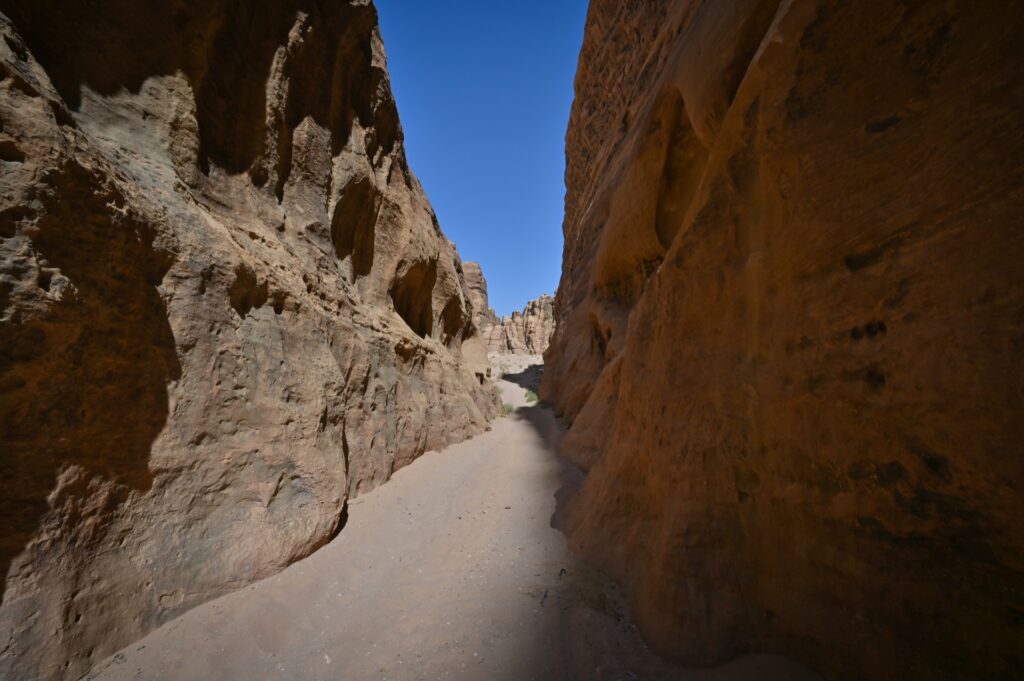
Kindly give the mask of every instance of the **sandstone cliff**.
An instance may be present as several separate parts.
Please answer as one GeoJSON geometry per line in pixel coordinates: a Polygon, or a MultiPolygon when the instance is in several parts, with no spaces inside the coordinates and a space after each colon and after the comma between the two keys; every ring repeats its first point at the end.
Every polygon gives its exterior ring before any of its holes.
{"type": "Polygon", "coordinates": [[[463,264],[464,276],[469,298],[472,308],[474,325],[477,329],[482,331],[497,323],[499,319],[489,303],[487,282],[483,274],[480,264],[475,262],[468,261],[463,264]]]}
{"type": "Polygon", "coordinates": [[[465,262],[464,267],[465,279],[473,309],[473,321],[485,343],[488,354],[508,354],[541,355],[546,350],[555,325],[552,299],[547,293],[527,303],[522,311],[513,312],[512,315],[499,318],[489,304],[487,283],[479,263],[465,262]]]}
{"type": "Polygon", "coordinates": [[[278,0],[262,3],[113,0],[100,6],[51,0],[0,0],[0,352],[0,578],[0,678],[76,678],[97,661],[176,614],[210,597],[267,575],[322,545],[341,527],[347,498],[377,485],[425,451],[479,433],[498,409],[492,389],[463,362],[462,340],[475,335],[458,254],[442,233],[420,185],[409,170],[372,3],[361,1],[278,0]]]}
{"type": "Polygon", "coordinates": [[[548,346],[550,338],[554,330],[553,300],[549,295],[544,295],[527,303],[523,310],[514,312],[509,316],[502,317],[493,326],[483,328],[487,339],[488,351],[495,354],[517,354],[540,355],[544,353],[548,346]]]}
{"type": "Polygon", "coordinates": [[[590,470],[569,511],[570,540],[627,586],[641,627],[656,648],[693,663],[713,663],[745,650],[786,651],[844,679],[1010,678],[1024,667],[1024,527],[1022,523],[1024,356],[1024,234],[1018,226],[1024,207],[1024,53],[1019,46],[1024,16],[997,2],[767,0],[622,2],[593,0],[589,13],[567,142],[564,274],[556,297],[557,332],[548,351],[542,395],[573,421],[563,451],[590,470]]]}

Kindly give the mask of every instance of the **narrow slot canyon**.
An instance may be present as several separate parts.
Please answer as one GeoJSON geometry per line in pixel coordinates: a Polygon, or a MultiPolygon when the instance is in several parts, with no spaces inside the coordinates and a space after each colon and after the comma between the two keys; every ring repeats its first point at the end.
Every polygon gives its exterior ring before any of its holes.
{"type": "Polygon", "coordinates": [[[550,410],[527,400],[532,366],[495,383],[515,414],[496,423],[490,432],[413,462],[380,488],[351,501],[345,526],[336,539],[312,556],[263,581],[196,608],[126,648],[92,671],[88,678],[102,680],[149,678],[155,669],[172,678],[292,678],[559,679],[678,678],[706,681],[753,678],[773,680],[818,678],[784,657],[747,655],[716,671],[685,671],[651,653],[626,617],[626,601],[611,581],[571,552],[556,526],[561,510],[555,496],[574,485],[579,472],[556,456],[562,429],[550,410]]]}
{"type": "Polygon", "coordinates": [[[919,681],[1024,679],[1024,233],[1017,226],[1024,209],[1024,13],[996,0],[684,0],[488,3],[385,0],[108,0],[0,0],[0,680],[144,680],[919,681]]]}

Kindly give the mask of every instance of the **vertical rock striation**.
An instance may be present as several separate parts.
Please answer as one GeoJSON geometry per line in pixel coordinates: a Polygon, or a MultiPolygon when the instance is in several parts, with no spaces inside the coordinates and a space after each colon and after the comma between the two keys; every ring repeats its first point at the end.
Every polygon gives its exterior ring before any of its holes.
{"type": "Polygon", "coordinates": [[[487,304],[487,284],[479,264],[474,262],[464,262],[463,273],[467,294],[467,302],[471,311],[472,328],[468,336],[464,338],[462,348],[466,365],[477,377],[482,382],[492,375],[488,354],[486,330],[494,323],[496,316],[487,304]]]}
{"type": "Polygon", "coordinates": [[[481,432],[499,407],[492,391],[463,360],[462,342],[475,334],[459,257],[441,231],[422,189],[408,168],[373,5],[366,1],[279,0],[263,3],[116,0],[102,4],[0,0],[0,498],[0,676],[7,678],[76,678],[105,656],[192,605],[271,573],[318,548],[339,529],[348,497],[374,487],[424,452],[481,432]]]}
{"type": "Polygon", "coordinates": [[[564,274],[556,298],[557,331],[547,354],[542,395],[573,421],[563,451],[590,470],[568,513],[573,544],[626,584],[641,627],[656,648],[693,663],[712,663],[751,649],[799,655],[837,679],[1010,678],[1024,666],[1024,528],[1021,520],[1024,443],[1022,352],[1024,333],[1024,234],[1017,225],[1024,206],[1023,52],[1018,45],[1024,16],[996,2],[773,0],[620,2],[593,0],[589,13],[567,142],[564,274]]]}
{"type": "Polygon", "coordinates": [[[502,317],[493,325],[485,330],[489,352],[496,354],[509,354],[542,355],[547,349],[554,327],[553,299],[548,295],[543,293],[539,298],[529,301],[522,311],[515,311],[509,316],[502,317]]]}
{"type": "Polygon", "coordinates": [[[465,279],[473,309],[473,321],[486,345],[487,352],[491,354],[508,354],[541,355],[547,348],[554,329],[553,299],[544,293],[538,298],[527,303],[522,311],[513,312],[512,315],[499,318],[489,304],[487,283],[479,263],[467,262],[464,266],[465,279]]]}
{"type": "Polygon", "coordinates": [[[487,282],[483,274],[480,264],[475,262],[464,262],[463,266],[464,276],[470,302],[472,306],[474,326],[481,331],[497,323],[499,319],[489,304],[487,282]]]}

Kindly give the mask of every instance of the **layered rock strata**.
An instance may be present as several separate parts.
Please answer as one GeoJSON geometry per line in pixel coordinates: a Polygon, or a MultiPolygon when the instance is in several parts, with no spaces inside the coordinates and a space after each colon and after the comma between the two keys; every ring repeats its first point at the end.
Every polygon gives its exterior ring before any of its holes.
{"type": "Polygon", "coordinates": [[[499,406],[492,390],[463,358],[462,341],[475,335],[461,264],[407,163],[374,8],[368,1],[287,0],[263,3],[116,0],[102,4],[0,0],[0,506],[0,678],[78,678],[94,663],[192,605],[267,575],[316,549],[341,528],[347,498],[380,484],[424,452],[483,431],[499,406]]]}
{"type": "Polygon", "coordinates": [[[464,269],[466,282],[473,309],[474,323],[485,343],[488,354],[495,355],[519,354],[524,355],[542,355],[547,348],[554,326],[553,298],[543,293],[539,298],[529,301],[522,311],[513,312],[510,316],[499,317],[489,305],[487,283],[479,263],[465,262],[464,269]]]}
{"type": "Polygon", "coordinates": [[[590,471],[568,514],[571,541],[627,586],[642,630],[657,649],[693,663],[714,663],[747,650],[789,652],[840,679],[1011,678],[1024,667],[1024,527],[1022,521],[1024,354],[1024,234],[1017,223],[1024,208],[1024,52],[1018,47],[1024,16],[996,2],[684,0],[631,3],[595,0],[590,7],[567,140],[567,186],[563,275],[556,299],[557,331],[547,355],[542,395],[573,422],[562,450],[590,471]]]}
{"type": "Polygon", "coordinates": [[[554,331],[553,299],[546,293],[539,298],[529,301],[522,311],[515,311],[511,315],[500,318],[497,323],[484,330],[487,340],[489,352],[497,354],[517,354],[542,355],[548,347],[550,338],[554,331]]]}

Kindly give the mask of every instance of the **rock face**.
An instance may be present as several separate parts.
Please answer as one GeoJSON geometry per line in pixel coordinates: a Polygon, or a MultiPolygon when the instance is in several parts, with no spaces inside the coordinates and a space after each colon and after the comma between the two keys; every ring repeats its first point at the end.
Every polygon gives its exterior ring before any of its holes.
{"type": "Polygon", "coordinates": [[[0,678],[77,678],[95,662],[196,603],[272,573],[323,544],[340,528],[347,498],[380,484],[423,452],[480,433],[499,408],[492,388],[463,361],[462,340],[476,336],[458,254],[441,232],[421,187],[408,168],[374,8],[368,1],[287,0],[262,3],[115,0],[97,7],[48,0],[0,0],[0,438],[0,577],[0,678]]]}
{"type": "Polygon", "coordinates": [[[540,355],[547,349],[550,338],[554,330],[553,300],[547,293],[529,302],[521,312],[515,312],[510,316],[499,318],[489,305],[486,279],[479,264],[474,262],[467,262],[463,265],[466,283],[473,309],[473,321],[484,340],[488,354],[507,354],[540,355]]]}
{"type": "Polygon", "coordinates": [[[995,2],[772,0],[622,2],[591,2],[569,130],[563,277],[556,298],[557,331],[547,355],[542,395],[573,421],[562,450],[590,470],[568,513],[571,541],[627,586],[641,627],[656,648],[693,663],[713,663],[748,649],[798,655],[837,679],[1010,678],[1024,667],[1024,527],[1022,523],[1024,356],[1024,234],[1018,225],[1024,208],[1024,53],[1018,45],[1024,17],[995,2]]]}
{"type": "Polygon", "coordinates": [[[487,283],[479,263],[467,261],[463,265],[464,277],[470,302],[472,306],[474,327],[482,331],[498,323],[499,319],[489,304],[487,283]]]}
{"type": "Polygon", "coordinates": [[[463,339],[462,351],[468,368],[481,380],[491,376],[491,366],[488,358],[487,333],[496,320],[496,316],[487,303],[487,284],[479,264],[474,262],[465,262],[462,267],[467,294],[467,301],[471,309],[472,328],[468,336],[463,339]]]}
{"type": "Polygon", "coordinates": [[[511,316],[502,317],[497,323],[485,330],[489,352],[497,354],[509,354],[542,355],[547,348],[554,328],[553,300],[548,294],[542,296],[529,302],[522,311],[513,312],[511,316]]]}

